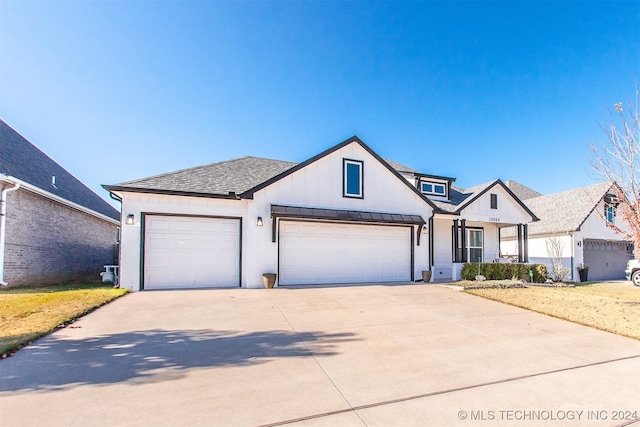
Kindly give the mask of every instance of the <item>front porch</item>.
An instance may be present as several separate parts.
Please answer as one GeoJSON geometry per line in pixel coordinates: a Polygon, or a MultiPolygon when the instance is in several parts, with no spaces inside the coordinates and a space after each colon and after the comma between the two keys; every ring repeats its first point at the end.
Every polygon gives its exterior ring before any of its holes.
{"type": "Polygon", "coordinates": [[[432,282],[460,280],[460,272],[464,263],[473,262],[489,263],[494,262],[509,262],[528,263],[528,225],[524,223],[514,223],[487,221],[480,221],[457,217],[453,218],[449,215],[436,215],[431,219],[430,238],[430,267],[432,272],[432,282]],[[515,254],[502,254],[500,250],[500,237],[502,228],[511,228],[513,226],[517,231],[517,246],[515,254]]]}

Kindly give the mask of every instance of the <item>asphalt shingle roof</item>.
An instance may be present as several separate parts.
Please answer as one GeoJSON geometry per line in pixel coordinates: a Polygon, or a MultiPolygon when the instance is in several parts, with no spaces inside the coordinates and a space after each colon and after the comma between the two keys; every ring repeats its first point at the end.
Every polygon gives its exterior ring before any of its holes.
{"type": "MultiPolygon", "coordinates": [[[[247,156],[241,158],[218,162],[150,177],[124,182],[119,184],[104,186],[111,191],[123,190],[167,192],[177,194],[229,196],[231,192],[240,195],[247,193],[268,181],[294,168],[303,165],[293,162],[247,156]]],[[[438,208],[445,212],[454,213],[475,197],[500,181],[492,181],[465,190],[454,185],[450,186],[450,199],[446,201],[429,198],[430,202],[438,208]]],[[[414,173],[421,176],[427,176],[412,168],[388,159],[381,159],[398,172],[414,173]]],[[[454,180],[449,178],[440,179],[454,180]]]]}
{"type": "Polygon", "coordinates": [[[394,169],[399,172],[420,173],[417,170],[389,159],[383,159],[394,169]]]}
{"type": "Polygon", "coordinates": [[[505,185],[522,201],[537,197],[543,196],[543,194],[538,192],[515,181],[511,180],[506,180],[505,185]]]}
{"type": "MultiPolygon", "coordinates": [[[[611,182],[605,182],[590,186],[533,198],[525,200],[525,204],[539,217],[540,221],[529,224],[528,235],[569,232],[578,230],[599,201],[604,197],[612,186],[611,182]]],[[[510,236],[511,231],[504,230],[504,237],[510,236]]]]}
{"type": "Polygon", "coordinates": [[[227,195],[231,192],[240,194],[294,167],[298,163],[250,156],[218,162],[196,167],[116,184],[114,187],[130,188],[219,195],[227,195]]]}
{"type": "Polygon", "coordinates": [[[12,176],[41,189],[116,220],[120,220],[120,213],[108,203],[25,138],[0,119],[0,174],[12,176]],[[55,186],[51,184],[53,175],[55,178],[55,186]]]}
{"type": "MultiPolygon", "coordinates": [[[[227,195],[231,192],[241,194],[285,172],[299,163],[293,162],[249,156],[223,161],[140,179],[123,182],[106,188],[123,188],[146,190],[154,190],[187,193],[195,193],[217,195],[227,195]]],[[[399,172],[420,173],[416,170],[388,159],[383,159],[394,169],[399,172]]]]}

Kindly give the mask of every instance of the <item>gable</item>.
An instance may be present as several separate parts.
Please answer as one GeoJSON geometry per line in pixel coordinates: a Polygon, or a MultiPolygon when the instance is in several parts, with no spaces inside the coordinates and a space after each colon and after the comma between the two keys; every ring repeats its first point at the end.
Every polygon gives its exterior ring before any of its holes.
{"type": "Polygon", "coordinates": [[[433,209],[432,203],[388,164],[358,139],[355,137],[295,167],[250,193],[257,202],[265,202],[287,205],[370,211],[417,213],[433,209]],[[362,197],[350,197],[345,194],[345,162],[362,164],[362,197]]]}
{"type": "Polygon", "coordinates": [[[520,223],[527,223],[538,220],[535,214],[529,209],[503,185],[501,181],[497,180],[492,184],[487,186],[475,194],[473,198],[465,203],[458,211],[461,217],[472,220],[486,222],[507,223],[513,224],[520,223]]]}

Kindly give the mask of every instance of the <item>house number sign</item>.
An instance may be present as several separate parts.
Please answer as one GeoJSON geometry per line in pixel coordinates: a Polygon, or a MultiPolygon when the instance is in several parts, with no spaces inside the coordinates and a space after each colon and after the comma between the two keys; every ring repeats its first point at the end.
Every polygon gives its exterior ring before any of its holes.
{"type": "Polygon", "coordinates": [[[491,217],[487,220],[490,222],[500,222],[500,218],[496,217],[491,217]]]}

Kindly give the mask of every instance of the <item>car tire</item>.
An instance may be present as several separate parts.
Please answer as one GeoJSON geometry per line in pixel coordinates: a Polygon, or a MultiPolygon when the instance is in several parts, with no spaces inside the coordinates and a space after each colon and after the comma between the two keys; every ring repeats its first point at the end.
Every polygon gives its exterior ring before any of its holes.
{"type": "Polygon", "coordinates": [[[631,276],[631,280],[634,286],[640,286],[640,270],[636,270],[631,276]]]}

